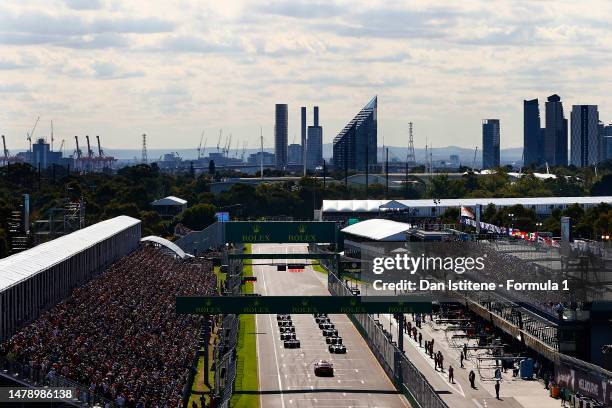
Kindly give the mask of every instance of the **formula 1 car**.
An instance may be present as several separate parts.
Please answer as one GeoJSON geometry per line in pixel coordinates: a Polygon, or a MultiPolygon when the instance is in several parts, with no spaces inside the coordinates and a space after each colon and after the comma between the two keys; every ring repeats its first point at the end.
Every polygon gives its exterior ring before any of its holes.
{"type": "Polygon", "coordinates": [[[280,327],[279,329],[280,333],[295,333],[295,328],[294,326],[290,326],[288,327],[280,327]]]}
{"type": "Polygon", "coordinates": [[[293,322],[289,320],[281,320],[283,321],[278,321],[278,327],[294,327],[293,324],[293,322]]]}
{"type": "Polygon", "coordinates": [[[281,341],[290,340],[295,340],[296,338],[296,334],[294,333],[281,333],[280,335],[280,339],[281,341]]]}
{"type": "Polygon", "coordinates": [[[285,340],[284,343],[284,348],[300,348],[300,341],[296,339],[292,339],[290,340],[285,340]]]}
{"type": "Polygon", "coordinates": [[[321,323],[320,322],[319,327],[321,330],[328,329],[334,329],[335,327],[336,326],[332,323],[321,323]]]}
{"type": "Polygon", "coordinates": [[[330,353],[335,354],[346,354],[346,350],[347,351],[345,346],[341,344],[330,344],[328,348],[330,353]]]}
{"type": "Polygon", "coordinates": [[[277,321],[288,320],[292,320],[290,315],[288,314],[277,314],[277,321]]]}
{"type": "Polygon", "coordinates": [[[324,329],[323,328],[322,333],[324,337],[337,336],[338,334],[338,330],[336,329],[324,329]]]}
{"type": "Polygon", "coordinates": [[[329,376],[333,377],[334,375],[333,364],[325,360],[320,360],[320,361],[314,364],[314,372],[315,376],[329,376]]]}
{"type": "Polygon", "coordinates": [[[335,337],[327,337],[326,339],[326,343],[329,344],[342,344],[342,338],[338,336],[333,336],[335,337]]]}

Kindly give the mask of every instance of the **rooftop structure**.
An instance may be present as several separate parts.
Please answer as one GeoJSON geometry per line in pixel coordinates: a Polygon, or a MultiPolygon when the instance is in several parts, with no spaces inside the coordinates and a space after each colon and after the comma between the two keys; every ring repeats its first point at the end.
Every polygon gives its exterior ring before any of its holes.
{"type": "Polygon", "coordinates": [[[449,208],[456,208],[481,206],[485,207],[490,204],[500,207],[508,207],[519,205],[533,209],[538,216],[550,215],[555,208],[563,209],[575,203],[586,209],[593,207],[601,203],[612,204],[612,196],[600,196],[598,197],[542,197],[498,198],[476,198],[442,199],[435,203],[432,199],[408,200],[324,200],[321,209],[322,217],[335,215],[360,213],[365,214],[377,214],[390,211],[389,202],[395,210],[404,212],[410,217],[435,217],[443,213],[449,208]],[[396,208],[402,206],[404,208],[396,208]]]}
{"type": "Polygon", "coordinates": [[[341,230],[345,234],[352,235],[375,241],[405,241],[406,237],[406,232],[411,228],[410,224],[384,219],[370,219],[348,226],[341,230]]]}

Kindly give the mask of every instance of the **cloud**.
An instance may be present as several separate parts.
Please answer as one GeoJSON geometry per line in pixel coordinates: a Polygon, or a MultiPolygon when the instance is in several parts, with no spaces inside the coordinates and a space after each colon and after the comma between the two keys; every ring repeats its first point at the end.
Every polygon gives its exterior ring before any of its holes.
{"type": "Polygon", "coordinates": [[[166,51],[171,52],[200,53],[214,53],[239,52],[244,50],[244,46],[240,40],[236,38],[231,38],[228,40],[224,40],[216,41],[202,37],[193,35],[178,35],[166,37],[156,45],[150,48],[150,50],[166,51]]]}
{"type": "Polygon", "coordinates": [[[23,84],[21,83],[5,83],[7,84],[0,83],[0,93],[21,93],[28,92],[29,88],[23,84]]]}
{"type": "Polygon", "coordinates": [[[405,52],[399,52],[397,53],[381,55],[376,55],[368,56],[370,55],[361,56],[353,58],[353,61],[361,63],[394,63],[403,62],[411,59],[410,54],[405,52]]]}
{"type": "Polygon", "coordinates": [[[64,0],[65,5],[71,9],[80,10],[95,10],[100,9],[104,7],[104,2],[101,0],[64,0]]]}
{"type": "Polygon", "coordinates": [[[72,14],[52,14],[41,11],[32,11],[21,13],[11,13],[7,10],[0,10],[0,27],[4,33],[15,33],[34,36],[69,36],[108,33],[137,33],[144,34],[168,32],[173,31],[176,26],[174,22],[154,17],[138,17],[124,16],[112,17],[108,16],[98,17],[89,17],[72,14]]]}
{"type": "Polygon", "coordinates": [[[95,77],[101,79],[121,79],[138,77],[142,77],[145,75],[143,71],[139,70],[126,70],[122,68],[116,64],[112,62],[106,61],[96,61],[91,66],[95,77]]]}
{"type": "Polygon", "coordinates": [[[433,8],[429,10],[415,10],[393,7],[382,7],[374,9],[362,8],[353,8],[337,22],[330,22],[326,21],[319,23],[315,27],[338,35],[350,37],[393,38],[421,38],[434,39],[448,37],[453,27],[457,25],[460,17],[466,17],[465,13],[448,8],[433,8]]]}
{"type": "Polygon", "coordinates": [[[291,1],[277,1],[269,2],[265,4],[261,4],[255,7],[255,13],[261,13],[287,17],[291,17],[304,19],[327,18],[339,15],[345,12],[345,8],[330,1],[303,1],[293,0],[291,1]]]}
{"type": "Polygon", "coordinates": [[[233,132],[235,138],[254,141],[261,125],[272,130],[275,102],[290,103],[290,133],[299,132],[299,106],[319,105],[324,113],[326,143],[372,95],[379,94],[379,130],[388,144],[405,142],[405,119],[414,120],[420,146],[426,137],[441,146],[461,139],[466,144],[479,143],[480,117],[501,117],[504,129],[503,146],[518,146],[522,139],[522,100],[559,93],[568,106],[577,102],[598,104],[604,122],[612,118],[612,96],[607,90],[612,52],[612,32],[606,18],[612,11],[612,3],[606,0],[565,1],[497,0],[467,0],[440,5],[430,0],[235,0],[215,3],[187,0],[179,3],[160,0],[53,0],[1,0],[0,7],[0,88],[4,96],[0,119],[7,132],[18,132],[24,111],[53,117],[59,123],[70,123],[76,135],[90,128],[108,135],[108,146],[132,146],[134,129],[156,127],[174,135],[158,142],[170,146],[190,145],[203,124],[233,132]]]}

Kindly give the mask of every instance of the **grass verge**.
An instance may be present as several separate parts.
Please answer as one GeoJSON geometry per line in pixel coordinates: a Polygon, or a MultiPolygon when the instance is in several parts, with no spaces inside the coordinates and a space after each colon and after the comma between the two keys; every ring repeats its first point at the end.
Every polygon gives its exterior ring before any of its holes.
{"type": "MultiPolygon", "coordinates": [[[[257,366],[256,329],[256,315],[248,314],[240,315],[240,325],[237,350],[237,375],[235,385],[235,391],[230,401],[231,408],[260,408],[259,394],[241,394],[241,391],[257,391],[259,388],[259,382],[257,366]]],[[[248,282],[242,288],[242,293],[251,295],[254,291],[253,283],[248,282]]],[[[253,269],[251,265],[245,265],[243,268],[243,276],[253,276],[253,269]]],[[[251,244],[245,244],[245,253],[251,253],[251,244]]],[[[251,263],[251,259],[245,259],[243,263],[251,263]]]]}

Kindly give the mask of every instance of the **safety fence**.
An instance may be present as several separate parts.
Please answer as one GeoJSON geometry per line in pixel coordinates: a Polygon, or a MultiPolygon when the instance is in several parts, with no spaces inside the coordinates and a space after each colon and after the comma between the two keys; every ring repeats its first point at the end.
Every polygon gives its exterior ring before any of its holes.
{"type": "MultiPolygon", "coordinates": [[[[397,346],[393,341],[390,333],[383,328],[381,323],[368,314],[356,314],[348,316],[361,334],[386,373],[400,391],[412,402],[422,408],[448,408],[448,406],[435,391],[421,372],[409,361],[407,357],[397,346]]],[[[333,296],[350,296],[354,294],[332,271],[328,269],[328,289],[333,296]]]]}

